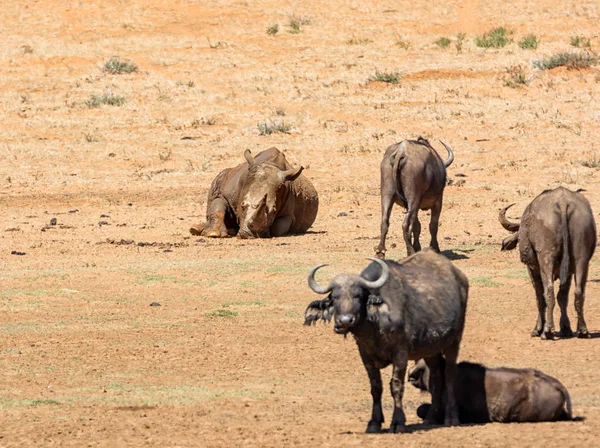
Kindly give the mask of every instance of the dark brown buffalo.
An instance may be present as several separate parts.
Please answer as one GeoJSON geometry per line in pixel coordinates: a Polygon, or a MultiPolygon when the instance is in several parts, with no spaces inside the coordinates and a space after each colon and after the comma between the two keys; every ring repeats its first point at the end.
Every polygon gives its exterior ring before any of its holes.
{"type": "Polygon", "coordinates": [[[248,149],[244,154],[246,163],[221,171],[214,180],[209,191],[206,216],[206,222],[192,227],[189,231],[194,235],[200,235],[210,237],[224,237],[237,235],[241,238],[273,237],[306,232],[314,222],[318,209],[318,195],[312,184],[302,173],[303,167],[293,168],[287,161],[284,154],[274,147],[261,152],[254,159],[248,149]]]}
{"type": "MultiPolygon", "coordinates": [[[[324,265],[315,266],[309,273],[308,282],[312,290],[320,294],[329,294],[325,299],[312,302],[305,311],[305,325],[309,325],[319,319],[329,320],[334,318],[334,331],[339,334],[351,333],[356,340],[361,358],[369,377],[373,401],[372,414],[366,432],[380,432],[384,420],[382,408],[382,382],[380,369],[393,364],[391,390],[394,401],[394,410],[390,428],[391,433],[403,432],[405,428],[405,416],[402,406],[405,376],[408,360],[424,358],[432,371],[432,388],[433,404],[427,417],[433,422],[444,412],[442,406],[443,376],[447,390],[453,391],[456,375],[456,362],[464,326],[468,292],[468,279],[448,259],[430,250],[424,250],[399,262],[375,260],[359,275],[348,274],[335,276],[328,286],[320,286],[314,278],[315,272],[324,265]],[[440,372],[445,357],[444,375],[440,372]]],[[[445,423],[449,425],[458,424],[458,414],[454,398],[446,402],[445,423]]]]}
{"type": "Polygon", "coordinates": [[[387,148],[380,166],[381,176],[380,184],[382,213],[380,242],[376,249],[376,256],[384,259],[386,250],[385,242],[389,226],[389,220],[394,202],[407,209],[403,224],[403,234],[408,256],[422,249],[419,240],[421,225],[417,215],[419,210],[431,210],[431,218],[429,228],[431,236],[430,247],[439,253],[439,246],[437,238],[440,214],[442,209],[443,192],[446,184],[446,168],[450,166],[454,159],[453,153],[450,147],[441,141],[448,152],[448,159],[444,162],[426,139],[419,137],[417,141],[409,140],[404,140],[387,148]],[[411,242],[411,234],[414,238],[411,242]]]}
{"type": "Polygon", "coordinates": [[[589,263],[596,247],[596,227],[590,204],[582,194],[559,187],[553,190],[546,190],[534,199],[526,208],[519,223],[510,222],[506,217],[506,210],[515,204],[509,205],[499,212],[499,220],[505,229],[515,233],[502,241],[502,250],[510,250],[519,245],[520,259],[526,265],[536,293],[538,312],[537,322],[531,334],[546,339],[553,339],[554,324],[553,313],[555,304],[554,281],[559,278],[560,284],[557,298],[561,312],[559,337],[572,337],[572,331],[567,313],[568,297],[573,274],[575,279],[575,307],[578,317],[577,329],[579,338],[590,337],[584,317],[585,288],[588,274],[589,263]]]}
{"type": "MultiPolygon", "coordinates": [[[[570,397],[567,390],[558,380],[535,369],[487,368],[482,365],[462,361],[457,368],[457,382],[455,391],[460,423],[515,422],[535,422],[565,420],[572,420],[572,409],[570,397]]],[[[424,361],[420,359],[409,372],[409,380],[412,385],[424,391],[430,391],[429,369],[424,361]]],[[[418,408],[417,413],[420,418],[425,417],[430,405],[424,404],[418,408]]]]}

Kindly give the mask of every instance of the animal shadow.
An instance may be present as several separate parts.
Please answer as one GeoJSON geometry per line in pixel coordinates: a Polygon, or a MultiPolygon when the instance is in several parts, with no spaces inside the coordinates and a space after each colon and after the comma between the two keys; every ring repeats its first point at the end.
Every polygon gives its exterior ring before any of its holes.
{"type": "MultiPolygon", "coordinates": [[[[407,424],[405,428],[404,434],[411,434],[418,431],[428,431],[434,429],[443,428],[443,425],[427,425],[423,423],[417,423],[413,424],[407,424]]],[[[343,431],[338,434],[343,435],[364,434],[364,432],[358,431],[343,431]]],[[[382,428],[379,433],[371,434],[369,435],[391,434],[389,428],[382,428]]],[[[462,426],[471,426],[469,425],[459,425],[462,426]]]]}
{"type": "Polygon", "coordinates": [[[450,260],[457,260],[470,259],[468,258],[470,257],[465,254],[475,251],[473,249],[469,250],[445,250],[440,253],[450,260]]]}
{"type": "MultiPolygon", "coordinates": [[[[323,230],[322,231],[318,231],[308,230],[302,235],[311,234],[325,234],[328,232],[323,230]]],[[[289,235],[292,236],[303,236],[301,235],[289,235]]]]}
{"type": "MultiPolygon", "coordinates": [[[[565,340],[578,339],[577,333],[578,332],[574,331],[572,336],[565,337],[561,337],[559,332],[555,332],[553,333],[555,340],[559,341],[561,340],[565,340]]],[[[597,332],[589,332],[589,337],[583,338],[584,340],[587,339],[596,339],[600,338],[600,331],[595,331],[597,332]]]]}

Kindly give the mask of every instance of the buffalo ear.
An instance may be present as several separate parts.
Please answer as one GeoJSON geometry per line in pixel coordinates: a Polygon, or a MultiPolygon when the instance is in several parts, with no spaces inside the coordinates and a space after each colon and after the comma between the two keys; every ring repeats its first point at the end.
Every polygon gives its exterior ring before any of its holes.
{"type": "Polygon", "coordinates": [[[310,303],[307,308],[305,312],[305,318],[304,325],[310,326],[312,324],[321,319],[329,322],[333,316],[334,312],[333,302],[330,296],[322,300],[317,300],[310,303]]]}
{"type": "Polygon", "coordinates": [[[518,242],[518,233],[516,233],[506,238],[502,241],[502,246],[501,250],[503,251],[507,250],[511,250],[515,248],[517,246],[518,242]]]}

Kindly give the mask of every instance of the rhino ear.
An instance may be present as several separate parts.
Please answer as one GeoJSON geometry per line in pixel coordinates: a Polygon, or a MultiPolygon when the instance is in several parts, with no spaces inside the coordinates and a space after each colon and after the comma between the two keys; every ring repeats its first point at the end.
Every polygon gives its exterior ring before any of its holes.
{"type": "Polygon", "coordinates": [[[305,320],[304,325],[309,326],[319,320],[324,320],[328,322],[330,321],[333,315],[334,311],[333,302],[330,295],[325,299],[321,300],[317,300],[310,303],[305,312],[305,320]]]}
{"type": "Polygon", "coordinates": [[[285,171],[281,171],[279,174],[282,181],[282,182],[295,180],[302,172],[304,168],[305,167],[301,166],[298,168],[293,168],[285,171]]]}
{"type": "Polygon", "coordinates": [[[501,250],[503,251],[510,250],[514,249],[517,246],[518,242],[518,233],[516,233],[506,238],[502,241],[502,246],[501,250]]]}
{"type": "Polygon", "coordinates": [[[253,156],[252,155],[250,150],[248,149],[246,149],[244,153],[244,157],[246,160],[249,166],[253,166],[256,163],[253,156]]]}

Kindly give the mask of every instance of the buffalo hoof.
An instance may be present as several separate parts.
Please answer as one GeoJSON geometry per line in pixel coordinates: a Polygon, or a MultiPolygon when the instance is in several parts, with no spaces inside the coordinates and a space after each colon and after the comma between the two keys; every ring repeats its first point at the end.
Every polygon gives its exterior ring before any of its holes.
{"type": "Polygon", "coordinates": [[[447,426],[458,426],[459,424],[459,419],[456,417],[452,418],[446,418],[444,421],[444,425],[447,426]]]}
{"type": "Polygon", "coordinates": [[[379,249],[380,248],[375,248],[375,257],[379,259],[385,259],[385,252],[387,251],[383,250],[379,249]]]}
{"type": "Polygon", "coordinates": [[[585,330],[580,330],[578,333],[578,338],[583,339],[591,338],[591,336],[587,329],[585,330]]]}
{"type": "Polygon", "coordinates": [[[531,333],[531,337],[539,337],[541,334],[541,329],[539,329],[535,328],[531,333]]]}
{"type": "Polygon", "coordinates": [[[564,339],[573,337],[573,333],[571,329],[561,329],[559,333],[559,337],[564,339]]]}
{"type": "Polygon", "coordinates": [[[542,340],[553,340],[554,338],[553,332],[551,331],[544,331],[540,336],[542,340]]]}
{"type": "Polygon", "coordinates": [[[380,433],[381,431],[382,423],[380,422],[369,421],[366,431],[366,433],[371,434],[376,433],[380,433]]]}
{"type": "Polygon", "coordinates": [[[406,428],[404,424],[397,423],[399,424],[392,423],[389,431],[391,433],[397,434],[398,433],[404,433],[406,430],[406,428]]]}

